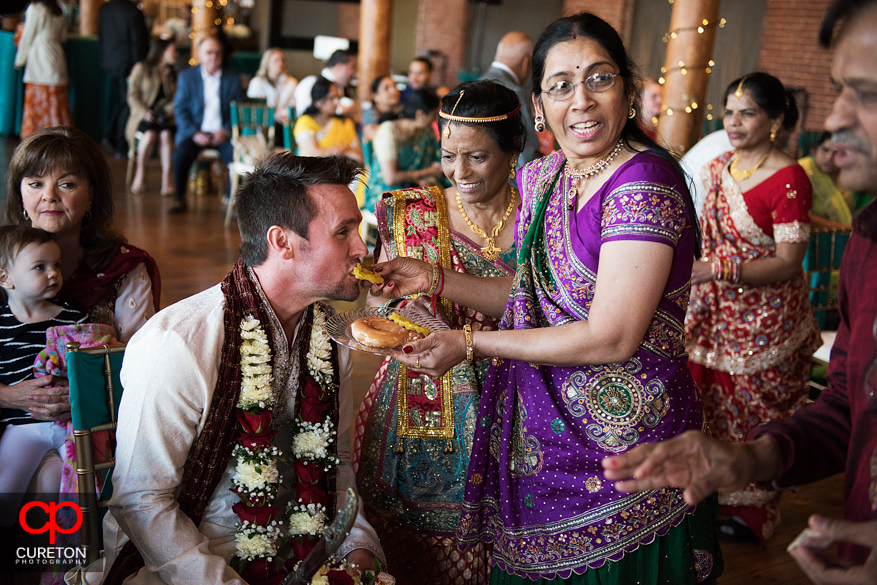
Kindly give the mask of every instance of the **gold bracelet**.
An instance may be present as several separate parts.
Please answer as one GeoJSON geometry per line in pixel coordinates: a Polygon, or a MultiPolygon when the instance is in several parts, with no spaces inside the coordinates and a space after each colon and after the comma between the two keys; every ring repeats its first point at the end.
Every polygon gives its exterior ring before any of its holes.
{"type": "Polygon", "coordinates": [[[430,263],[432,267],[432,276],[431,283],[429,288],[425,294],[429,296],[434,295],[438,289],[440,278],[440,271],[438,265],[435,263],[430,263]]]}
{"type": "Polygon", "coordinates": [[[465,338],[466,350],[466,358],[467,362],[472,363],[474,359],[474,353],[475,349],[474,342],[474,338],[471,326],[467,323],[463,328],[465,338]]]}

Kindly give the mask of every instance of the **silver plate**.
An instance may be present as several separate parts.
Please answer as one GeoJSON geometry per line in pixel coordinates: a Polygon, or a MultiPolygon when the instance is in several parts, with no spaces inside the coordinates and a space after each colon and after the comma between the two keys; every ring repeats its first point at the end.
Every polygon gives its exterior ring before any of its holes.
{"type": "Polygon", "coordinates": [[[350,326],[353,322],[361,318],[388,318],[394,312],[409,319],[416,324],[427,328],[431,331],[449,330],[449,326],[439,319],[420,311],[403,308],[399,309],[379,307],[369,307],[334,314],[327,319],[326,331],[331,338],[338,343],[355,350],[381,355],[387,355],[395,357],[402,355],[401,345],[390,348],[380,348],[367,346],[359,343],[352,336],[350,326]]]}

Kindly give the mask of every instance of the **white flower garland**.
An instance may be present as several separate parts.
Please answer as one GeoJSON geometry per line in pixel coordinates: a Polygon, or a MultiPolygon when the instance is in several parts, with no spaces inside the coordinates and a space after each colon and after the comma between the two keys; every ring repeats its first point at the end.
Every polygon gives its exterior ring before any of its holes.
{"type": "MultiPolygon", "coordinates": [[[[250,412],[267,410],[273,407],[271,352],[267,337],[258,319],[248,314],[240,324],[242,341],[241,348],[241,390],[237,408],[250,412]]],[[[232,482],[242,499],[260,499],[264,506],[271,506],[276,495],[279,478],[277,461],[283,453],[273,445],[266,449],[254,450],[237,444],[232,453],[237,462],[232,482]]],[[[255,525],[246,520],[239,524],[235,535],[236,547],[236,557],[248,561],[261,558],[271,561],[278,551],[277,541],[280,537],[282,521],[273,521],[267,526],[255,525]]]]}
{"type": "MultiPolygon", "coordinates": [[[[241,390],[237,408],[253,413],[273,408],[271,352],[267,337],[258,319],[248,314],[240,324],[242,341],[241,350],[241,390]]],[[[281,451],[273,445],[266,449],[254,450],[238,444],[232,452],[237,461],[232,481],[237,492],[244,498],[261,500],[263,506],[271,506],[276,496],[280,478],[277,463],[282,456],[281,451]]],[[[336,429],[328,416],[323,423],[311,423],[299,420],[293,422],[293,451],[295,458],[323,466],[325,471],[340,464],[340,459],[328,449],[335,440],[336,429]]],[[[326,395],[332,391],[334,376],[331,360],[331,343],[325,334],[326,316],[320,308],[315,305],[308,351],[306,355],[308,372],[326,395]]],[[[270,562],[277,554],[283,521],[273,521],[267,526],[261,526],[244,521],[238,525],[236,536],[236,557],[248,561],[263,557],[270,562]]],[[[290,525],[289,536],[321,536],[325,531],[328,521],[325,507],[320,504],[305,504],[290,503],[287,509],[290,525]]]]}
{"type": "MultiPolygon", "coordinates": [[[[296,459],[302,459],[306,466],[311,462],[323,466],[326,472],[341,464],[340,458],[330,452],[329,447],[335,440],[336,431],[329,416],[321,423],[311,423],[300,420],[293,421],[293,454],[296,459]]],[[[326,316],[317,304],[314,308],[313,323],[310,338],[309,350],[306,355],[308,372],[324,393],[331,393],[334,377],[331,361],[331,343],[325,333],[326,316]]],[[[287,510],[290,523],[289,536],[319,536],[324,533],[328,520],[325,507],[319,504],[304,505],[301,498],[297,504],[290,501],[287,510]]]]}

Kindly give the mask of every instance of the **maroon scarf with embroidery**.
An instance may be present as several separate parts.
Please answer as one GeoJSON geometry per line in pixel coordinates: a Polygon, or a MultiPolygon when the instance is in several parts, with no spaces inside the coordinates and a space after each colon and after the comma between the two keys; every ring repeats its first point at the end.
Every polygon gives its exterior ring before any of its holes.
{"type": "Polygon", "coordinates": [[[119,248],[107,266],[100,270],[88,271],[80,268],[76,270],[70,278],[65,281],[57,296],[58,300],[67,301],[87,312],[114,292],[119,280],[140,264],[144,264],[151,281],[154,307],[158,312],[159,306],[161,286],[159,272],[155,260],[145,251],[124,242],[119,248]]]}

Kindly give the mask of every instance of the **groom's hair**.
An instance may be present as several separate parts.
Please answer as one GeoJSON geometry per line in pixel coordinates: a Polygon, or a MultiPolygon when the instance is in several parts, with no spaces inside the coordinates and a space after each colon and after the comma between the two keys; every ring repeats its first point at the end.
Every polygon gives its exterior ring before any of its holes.
{"type": "Polygon", "coordinates": [[[235,203],[242,242],[239,249],[241,257],[249,267],[259,266],[266,261],[268,250],[266,235],[269,229],[275,225],[291,230],[307,241],[310,223],[318,213],[318,207],[308,192],[309,187],[322,184],[350,185],[360,178],[362,172],[354,161],[343,156],[323,157],[300,157],[287,152],[270,155],[263,159],[238,190],[235,203]]]}

